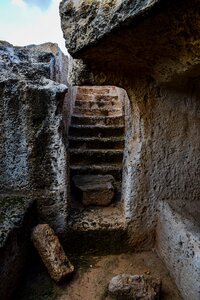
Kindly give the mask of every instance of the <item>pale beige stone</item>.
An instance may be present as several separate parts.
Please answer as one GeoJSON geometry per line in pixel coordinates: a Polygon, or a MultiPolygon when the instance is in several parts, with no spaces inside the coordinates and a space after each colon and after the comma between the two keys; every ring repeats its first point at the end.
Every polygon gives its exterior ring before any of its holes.
{"type": "Polygon", "coordinates": [[[50,275],[56,282],[60,282],[61,281],[68,276],[74,271],[74,266],[72,265],[67,257],[64,252],[63,248],[60,243],[58,238],[48,224],[39,224],[33,229],[32,236],[32,240],[42,259],[50,275]]]}
{"type": "Polygon", "coordinates": [[[162,284],[160,279],[158,278],[154,278],[148,275],[136,275],[122,274],[116,276],[111,279],[109,286],[109,293],[115,298],[113,299],[122,300],[134,300],[138,299],[143,300],[156,300],[160,299],[161,287],[162,284]]]}

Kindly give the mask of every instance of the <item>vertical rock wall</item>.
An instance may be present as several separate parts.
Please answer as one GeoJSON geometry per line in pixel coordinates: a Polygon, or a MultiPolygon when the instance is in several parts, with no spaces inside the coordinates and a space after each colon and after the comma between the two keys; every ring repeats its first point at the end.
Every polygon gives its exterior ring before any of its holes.
{"type": "Polygon", "coordinates": [[[200,233],[199,215],[200,207],[199,203],[200,193],[199,183],[200,173],[200,115],[199,96],[200,60],[199,41],[200,37],[199,4],[198,0],[186,1],[137,1],[137,10],[134,1],[114,2],[110,3],[107,11],[103,10],[106,1],[95,2],[96,8],[93,3],[87,2],[86,8],[81,1],[63,1],[60,7],[62,26],[69,52],[76,59],[81,59],[83,63],[75,62],[72,77],[76,85],[89,83],[97,85],[115,85],[123,88],[127,91],[130,101],[130,105],[127,111],[129,118],[124,160],[123,191],[124,200],[127,205],[127,226],[129,241],[133,249],[146,249],[156,244],[159,253],[166,263],[171,273],[174,277],[184,299],[188,300],[199,299],[199,265],[200,233]],[[109,14],[111,27],[104,26],[109,14]],[[89,10],[89,19],[84,13],[89,10]]]}
{"type": "MultiPolygon", "coordinates": [[[[42,221],[47,222],[58,232],[62,232],[65,228],[67,212],[67,203],[66,166],[67,156],[64,141],[64,127],[62,119],[62,109],[67,87],[52,80],[66,80],[66,75],[62,74],[59,66],[64,67],[63,62],[59,61],[58,56],[54,56],[49,49],[45,49],[45,44],[38,49],[34,45],[29,48],[16,48],[10,45],[2,45],[0,48],[0,62],[1,66],[0,75],[0,126],[1,130],[0,147],[1,166],[0,167],[0,188],[1,194],[8,194],[18,193],[28,195],[37,200],[39,216],[42,221]],[[46,51],[40,52],[41,49],[46,51]]],[[[60,50],[54,46],[58,53],[60,50]]]]}

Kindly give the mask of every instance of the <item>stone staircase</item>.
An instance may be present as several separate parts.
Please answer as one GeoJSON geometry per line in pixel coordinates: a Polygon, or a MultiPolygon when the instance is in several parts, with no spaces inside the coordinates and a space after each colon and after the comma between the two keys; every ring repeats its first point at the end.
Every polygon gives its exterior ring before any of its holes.
{"type": "Polygon", "coordinates": [[[88,234],[92,232],[98,232],[98,236],[103,232],[111,233],[116,232],[118,237],[119,232],[124,233],[124,224],[123,203],[121,203],[121,191],[122,169],[124,142],[124,120],[122,103],[118,96],[116,87],[78,87],[77,93],[71,118],[71,124],[69,128],[69,136],[70,172],[71,182],[73,186],[73,178],[79,176],[97,175],[100,179],[102,175],[112,175],[114,179],[115,196],[112,202],[109,206],[96,206],[84,207],[81,202],[78,194],[76,188],[72,187],[72,197],[71,210],[68,222],[69,230],[72,236],[69,238],[80,236],[77,240],[83,239],[84,233],[87,240],[86,244],[88,245],[88,234]]]}
{"type": "Polygon", "coordinates": [[[70,164],[71,177],[78,174],[108,174],[113,175],[117,183],[121,182],[121,175],[123,154],[124,142],[124,119],[122,111],[122,104],[116,92],[116,87],[78,87],[77,95],[74,106],[73,114],[71,118],[71,125],[69,129],[69,142],[70,164]]]}

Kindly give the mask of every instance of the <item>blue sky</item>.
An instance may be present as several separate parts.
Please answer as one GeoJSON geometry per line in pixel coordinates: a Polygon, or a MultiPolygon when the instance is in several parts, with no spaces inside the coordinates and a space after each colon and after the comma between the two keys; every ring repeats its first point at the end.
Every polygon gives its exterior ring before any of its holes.
{"type": "Polygon", "coordinates": [[[51,0],[24,0],[24,3],[25,1],[28,5],[33,6],[37,6],[41,8],[43,10],[44,10],[48,9],[52,2],[51,0]]]}
{"type": "Polygon", "coordinates": [[[61,49],[66,53],[64,42],[60,25],[59,10],[59,6],[60,0],[0,0],[0,40],[4,40],[9,42],[15,45],[21,46],[31,44],[38,44],[46,42],[54,42],[58,43],[61,49]]]}

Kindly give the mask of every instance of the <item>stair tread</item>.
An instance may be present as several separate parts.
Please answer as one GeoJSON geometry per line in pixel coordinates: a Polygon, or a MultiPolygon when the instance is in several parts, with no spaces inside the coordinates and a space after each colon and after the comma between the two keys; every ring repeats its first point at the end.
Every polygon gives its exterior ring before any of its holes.
{"type": "Polygon", "coordinates": [[[82,100],[77,99],[76,98],[75,103],[78,102],[82,103],[85,102],[83,103],[87,102],[92,104],[94,103],[98,103],[98,102],[107,104],[108,103],[113,103],[111,102],[116,103],[120,103],[121,105],[121,101],[119,99],[105,100],[93,99],[92,101],[91,99],[87,100],[88,99],[84,100],[86,99],[82,100]]]}
{"type": "Polygon", "coordinates": [[[124,125],[118,125],[114,126],[110,125],[103,125],[99,124],[95,125],[77,124],[72,124],[68,127],[71,128],[69,127],[74,128],[93,128],[97,129],[95,128],[104,129],[114,129],[118,128],[119,129],[123,129],[124,127],[124,125]]]}
{"type": "Polygon", "coordinates": [[[71,118],[71,123],[74,124],[80,125],[80,124],[84,125],[82,124],[98,125],[96,124],[103,125],[123,125],[124,123],[124,119],[122,115],[118,116],[91,116],[79,115],[75,115],[73,114],[71,118]]]}
{"type": "Polygon", "coordinates": [[[108,119],[123,118],[123,117],[122,113],[121,115],[109,116],[92,116],[77,114],[72,114],[72,117],[81,118],[97,119],[105,118],[108,119]]]}
{"type": "Polygon", "coordinates": [[[112,107],[104,108],[100,107],[94,108],[95,107],[89,108],[83,108],[85,107],[81,108],[80,106],[76,106],[75,104],[74,108],[75,108],[86,111],[90,110],[91,111],[99,110],[100,111],[123,111],[119,108],[115,107],[110,106],[112,107]]]}
{"type": "Polygon", "coordinates": [[[108,174],[112,175],[115,179],[117,181],[121,181],[122,173],[122,163],[116,163],[112,164],[103,162],[105,163],[96,164],[96,161],[95,164],[70,164],[69,168],[72,176],[80,174],[94,174],[98,175],[103,174],[108,174]]]}
{"type": "Polygon", "coordinates": [[[117,163],[113,164],[107,163],[109,164],[99,164],[101,165],[94,164],[90,165],[92,164],[86,165],[87,164],[81,165],[82,164],[77,165],[73,164],[70,165],[70,169],[89,169],[87,168],[91,169],[93,168],[94,169],[104,169],[106,168],[108,170],[117,170],[121,169],[122,165],[122,163],[118,163],[117,165],[117,163]]]}
{"type": "Polygon", "coordinates": [[[101,207],[89,208],[82,210],[72,210],[69,217],[68,226],[69,226],[71,230],[80,230],[80,229],[84,231],[94,231],[98,229],[99,228],[108,230],[125,229],[125,225],[124,212],[122,207],[121,204],[117,203],[118,204],[114,204],[107,207],[101,207]],[[89,224],[86,227],[85,224],[89,224]]]}
{"type": "Polygon", "coordinates": [[[87,110],[83,111],[83,110],[76,109],[73,111],[77,114],[76,115],[84,116],[83,115],[87,117],[89,116],[100,117],[114,116],[115,117],[122,116],[122,115],[121,111],[112,111],[104,110],[106,111],[101,110],[101,111],[97,109],[98,110],[87,110]]]}
{"type": "Polygon", "coordinates": [[[99,141],[108,142],[113,141],[115,142],[124,141],[124,137],[117,136],[115,137],[116,136],[106,137],[80,137],[72,136],[68,136],[69,141],[70,140],[77,141],[99,141]]]}
{"type": "Polygon", "coordinates": [[[108,125],[102,124],[71,124],[69,128],[69,134],[70,136],[81,137],[102,137],[110,138],[111,136],[114,137],[119,137],[124,136],[124,132],[125,128],[123,124],[118,124],[115,126],[114,126],[111,124],[106,124],[108,125]]]}
{"type": "Polygon", "coordinates": [[[114,153],[118,154],[118,153],[122,154],[123,152],[123,150],[121,149],[83,149],[71,148],[70,147],[69,152],[72,152],[72,154],[75,153],[114,153]]]}

